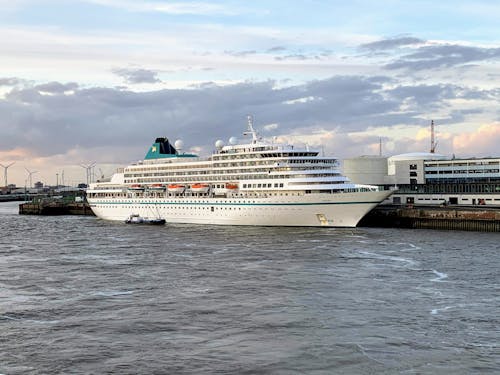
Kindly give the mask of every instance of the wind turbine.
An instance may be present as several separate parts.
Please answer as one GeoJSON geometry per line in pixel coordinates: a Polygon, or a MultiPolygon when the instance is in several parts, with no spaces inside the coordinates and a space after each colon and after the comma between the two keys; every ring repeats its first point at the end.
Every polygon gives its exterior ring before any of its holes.
{"type": "Polygon", "coordinates": [[[38,173],[38,171],[33,171],[27,170],[29,169],[25,167],[25,169],[28,173],[29,177],[30,188],[32,188],[32,175],[36,173],[38,173]]]}
{"type": "Polygon", "coordinates": [[[92,178],[91,173],[92,175],[92,168],[96,165],[96,162],[86,165],[82,164],[79,165],[86,170],[86,184],[88,188],[92,178]]]}
{"type": "Polygon", "coordinates": [[[0,166],[4,168],[4,182],[6,189],[8,185],[7,175],[7,172],[8,168],[14,164],[16,162],[13,162],[7,165],[0,164],[0,166]]]}

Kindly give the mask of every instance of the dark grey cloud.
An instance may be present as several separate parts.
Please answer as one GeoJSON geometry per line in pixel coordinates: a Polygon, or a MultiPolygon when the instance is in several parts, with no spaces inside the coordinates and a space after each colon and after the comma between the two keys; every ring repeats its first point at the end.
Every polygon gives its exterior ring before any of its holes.
{"type": "Polygon", "coordinates": [[[460,91],[460,87],[449,85],[440,84],[436,85],[427,85],[405,86],[399,86],[386,92],[386,93],[399,102],[405,102],[406,106],[410,105],[417,108],[424,108],[430,111],[434,111],[443,106],[446,99],[455,98],[460,91]]]}
{"type": "Polygon", "coordinates": [[[322,60],[329,57],[333,55],[333,51],[327,50],[318,51],[309,53],[300,53],[302,52],[283,54],[278,54],[273,58],[277,61],[298,60],[298,61],[313,60],[322,60]]]}
{"type": "Polygon", "coordinates": [[[287,50],[287,48],[283,46],[276,46],[269,48],[266,52],[270,53],[283,52],[287,50]]]}
{"type": "Polygon", "coordinates": [[[80,86],[76,83],[72,82],[64,84],[57,82],[48,82],[50,83],[42,84],[38,85],[34,87],[35,90],[42,93],[56,94],[60,94],[77,89],[80,86]]]}
{"type": "Polygon", "coordinates": [[[333,51],[329,50],[326,50],[322,51],[319,55],[323,57],[328,57],[333,55],[333,51]]]}
{"type": "Polygon", "coordinates": [[[480,61],[491,60],[500,58],[500,48],[486,48],[466,46],[456,45],[437,45],[433,46],[426,46],[418,48],[415,52],[405,55],[393,62],[385,65],[385,69],[401,69],[420,70],[440,68],[444,68],[462,65],[480,61]]]}
{"type": "Polygon", "coordinates": [[[425,43],[425,40],[413,37],[407,36],[402,36],[398,37],[390,38],[360,45],[360,49],[365,49],[373,52],[383,50],[383,51],[411,45],[420,44],[425,43]]]}
{"type": "MultiPolygon", "coordinates": [[[[13,89],[0,100],[0,149],[6,150],[21,147],[31,149],[35,155],[46,156],[65,153],[76,148],[105,150],[94,156],[102,163],[109,162],[123,163],[142,157],[144,149],[158,136],[166,136],[172,139],[183,138],[186,147],[201,146],[210,151],[215,140],[238,136],[245,130],[247,114],[254,114],[256,127],[261,129],[263,136],[284,135],[294,133],[310,134],[324,130],[336,130],[344,133],[364,130],[371,127],[399,124],[419,124],[438,108],[443,112],[447,110],[446,100],[462,95],[464,99],[478,97],[493,101],[496,92],[484,92],[453,85],[430,85],[402,86],[386,77],[336,76],[331,78],[288,87],[278,87],[274,81],[250,82],[221,86],[212,83],[186,89],[178,89],[138,92],[112,88],[84,88],[72,83],[68,84],[56,83],[13,89]],[[262,125],[277,123],[279,127],[271,133],[266,131],[262,125]],[[130,150],[140,150],[133,155],[130,150]]],[[[467,113],[453,113],[449,110],[449,120],[463,118],[467,113]]]]}
{"type": "Polygon", "coordinates": [[[229,55],[235,57],[245,57],[250,55],[254,55],[258,52],[255,50],[236,51],[229,51],[227,50],[223,52],[227,55],[229,55]]]}
{"type": "Polygon", "coordinates": [[[139,68],[140,69],[119,68],[121,69],[113,69],[112,72],[117,75],[125,79],[127,83],[133,84],[148,83],[153,83],[162,82],[157,78],[158,72],[151,70],[139,68]]]}
{"type": "Polygon", "coordinates": [[[265,50],[252,50],[234,51],[228,50],[224,51],[224,54],[235,57],[245,57],[256,54],[261,53],[265,53],[275,55],[274,58],[276,61],[297,60],[303,61],[306,60],[312,60],[314,59],[319,60],[330,56],[334,53],[329,50],[323,50],[310,53],[302,53],[301,51],[295,52],[289,50],[285,47],[281,46],[276,46],[265,50]]]}
{"type": "Polygon", "coordinates": [[[278,61],[291,60],[307,60],[314,57],[312,57],[304,54],[300,54],[299,53],[295,54],[291,54],[282,56],[277,56],[273,58],[278,61]]]}
{"type": "Polygon", "coordinates": [[[14,77],[3,77],[5,78],[0,78],[0,86],[14,86],[21,83],[23,81],[19,79],[14,77]]]}

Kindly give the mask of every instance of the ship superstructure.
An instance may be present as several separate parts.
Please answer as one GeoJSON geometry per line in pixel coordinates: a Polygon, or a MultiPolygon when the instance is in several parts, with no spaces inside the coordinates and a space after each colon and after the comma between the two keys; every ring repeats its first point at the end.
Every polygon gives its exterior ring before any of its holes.
{"type": "Polygon", "coordinates": [[[114,174],[110,181],[91,184],[87,192],[87,198],[93,211],[99,218],[122,221],[133,213],[143,216],[153,215],[163,218],[168,222],[237,225],[327,226],[352,227],[370,210],[389,195],[389,191],[380,191],[374,186],[353,184],[340,173],[338,159],[321,156],[318,151],[265,141],[260,138],[249,119],[244,135],[251,136],[251,141],[239,144],[233,137],[227,146],[221,141],[216,142],[216,150],[209,158],[201,158],[196,155],[180,152],[183,142],[177,141],[174,146],[165,138],[158,138],[150,148],[144,160],[130,165],[114,174]]]}

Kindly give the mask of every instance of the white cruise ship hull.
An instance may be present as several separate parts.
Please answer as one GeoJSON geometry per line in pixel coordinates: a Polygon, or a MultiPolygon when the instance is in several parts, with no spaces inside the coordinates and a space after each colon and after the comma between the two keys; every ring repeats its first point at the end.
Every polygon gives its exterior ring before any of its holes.
{"type": "Polygon", "coordinates": [[[344,192],[331,194],[311,194],[284,196],[219,198],[195,197],[137,198],[120,198],[116,197],[100,198],[88,198],[89,204],[97,217],[108,220],[123,221],[132,214],[137,214],[143,217],[158,217],[164,219],[169,223],[207,224],[224,225],[281,226],[302,226],[355,227],[363,216],[393,192],[387,191],[365,191],[361,192],[344,192]]]}

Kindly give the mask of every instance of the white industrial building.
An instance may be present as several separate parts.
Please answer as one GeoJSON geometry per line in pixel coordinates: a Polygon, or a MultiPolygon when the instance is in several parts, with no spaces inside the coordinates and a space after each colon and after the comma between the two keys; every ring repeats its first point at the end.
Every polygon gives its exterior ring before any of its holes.
{"type": "Polygon", "coordinates": [[[500,158],[451,159],[435,153],[408,153],[390,157],[376,156],[364,156],[344,160],[344,174],[356,183],[377,185],[387,189],[399,189],[384,203],[401,204],[430,204],[475,205],[500,205],[500,158]]]}

